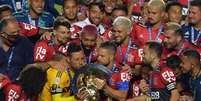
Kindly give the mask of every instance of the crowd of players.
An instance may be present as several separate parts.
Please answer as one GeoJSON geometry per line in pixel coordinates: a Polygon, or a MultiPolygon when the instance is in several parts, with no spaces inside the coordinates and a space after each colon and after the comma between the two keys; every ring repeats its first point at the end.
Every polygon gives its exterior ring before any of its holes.
{"type": "Polygon", "coordinates": [[[87,90],[79,90],[77,80],[80,71],[86,70],[87,64],[97,64],[105,66],[111,73],[108,78],[97,77],[92,81],[100,94],[99,101],[194,101],[201,101],[201,56],[201,0],[188,1],[182,0],[126,0],[70,0],[0,0],[0,93],[1,101],[85,101],[90,94],[87,90]]]}

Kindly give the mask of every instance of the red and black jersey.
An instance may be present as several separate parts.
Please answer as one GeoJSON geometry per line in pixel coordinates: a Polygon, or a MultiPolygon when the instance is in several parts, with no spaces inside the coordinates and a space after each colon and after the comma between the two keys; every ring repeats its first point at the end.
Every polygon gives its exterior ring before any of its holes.
{"type": "Polygon", "coordinates": [[[17,84],[12,83],[8,78],[6,78],[0,83],[2,90],[3,88],[3,92],[5,99],[5,101],[28,101],[28,99],[26,95],[23,91],[21,86],[17,84]]]}
{"type": "Polygon", "coordinates": [[[164,47],[164,50],[162,58],[162,59],[166,60],[165,59],[173,55],[180,55],[184,49],[188,49],[189,48],[197,50],[197,48],[192,45],[191,45],[186,39],[183,43],[182,47],[178,49],[172,50],[170,51],[164,47]]]}
{"type": "Polygon", "coordinates": [[[34,48],[34,61],[44,62],[49,60],[53,58],[52,57],[58,52],[61,53],[65,55],[67,55],[67,51],[68,47],[71,42],[78,43],[81,41],[77,40],[73,40],[61,45],[59,45],[59,46],[54,43],[53,40],[44,40],[37,42],[34,48]]]}
{"type": "Polygon", "coordinates": [[[132,32],[131,33],[132,41],[136,44],[141,47],[143,47],[147,41],[151,40],[155,40],[161,42],[162,42],[162,41],[164,37],[162,34],[163,32],[163,25],[161,25],[159,29],[153,29],[150,27],[146,25],[139,23],[135,23],[133,26],[132,32]]]}
{"type": "Polygon", "coordinates": [[[139,83],[140,85],[140,80],[142,80],[142,77],[140,76],[133,76],[130,81],[128,94],[127,97],[129,99],[135,97],[140,96],[142,92],[141,93],[140,88],[139,83]]]}
{"type": "Polygon", "coordinates": [[[75,40],[76,38],[76,40],[80,38],[80,33],[82,29],[81,27],[74,25],[73,24],[70,30],[71,32],[71,39],[75,40]]]}
{"type": "Polygon", "coordinates": [[[152,101],[169,101],[170,96],[171,94],[171,90],[174,90],[176,87],[176,78],[173,72],[173,70],[167,67],[159,67],[158,70],[153,70],[150,74],[150,79],[149,86],[150,84],[150,89],[149,93],[152,99],[152,101]]]}
{"type": "Polygon", "coordinates": [[[128,45],[121,45],[117,47],[116,56],[116,61],[115,59],[116,65],[117,67],[121,67],[121,66],[126,64],[132,66],[130,67],[137,65],[137,64],[141,64],[142,62],[142,54],[143,56],[142,52],[143,53],[142,49],[139,49],[136,45],[131,42],[131,40],[130,40],[128,45]]]}
{"type": "Polygon", "coordinates": [[[127,91],[129,89],[129,85],[130,77],[128,73],[129,72],[124,71],[121,71],[117,72],[113,72],[111,77],[109,81],[109,83],[110,87],[111,87],[116,90],[125,91],[127,91]]]}
{"type": "Polygon", "coordinates": [[[113,36],[111,28],[107,30],[102,34],[104,35],[100,36],[104,41],[109,41],[113,40],[114,36],[113,36]]]}
{"type": "Polygon", "coordinates": [[[5,101],[28,101],[28,97],[26,95],[23,91],[20,85],[16,84],[9,84],[3,89],[5,97],[5,101]]]}
{"type": "MultiPolygon", "coordinates": [[[[137,0],[137,1],[134,5],[132,9],[132,12],[135,13],[140,14],[141,10],[141,5],[142,7],[145,0],[137,0]]],[[[129,5],[132,1],[133,0],[122,0],[125,4],[129,5]]]]}
{"type": "Polygon", "coordinates": [[[44,62],[49,60],[53,58],[52,57],[56,54],[56,47],[53,42],[51,42],[48,40],[43,40],[38,42],[37,42],[34,48],[34,61],[44,62]]]}
{"type": "Polygon", "coordinates": [[[17,23],[19,24],[20,30],[20,34],[23,36],[30,37],[35,35],[38,34],[39,28],[35,26],[34,26],[31,24],[26,23],[22,22],[17,23]]]}

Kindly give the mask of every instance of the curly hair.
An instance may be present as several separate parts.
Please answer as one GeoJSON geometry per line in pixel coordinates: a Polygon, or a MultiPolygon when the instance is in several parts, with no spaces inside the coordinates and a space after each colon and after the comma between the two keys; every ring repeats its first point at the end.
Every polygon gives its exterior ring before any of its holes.
{"type": "Polygon", "coordinates": [[[21,73],[19,78],[17,82],[19,84],[20,84],[23,90],[28,97],[32,97],[36,96],[42,91],[43,87],[45,84],[47,80],[47,76],[46,71],[42,70],[40,66],[39,68],[39,65],[27,65],[26,67],[27,69],[21,73]]]}

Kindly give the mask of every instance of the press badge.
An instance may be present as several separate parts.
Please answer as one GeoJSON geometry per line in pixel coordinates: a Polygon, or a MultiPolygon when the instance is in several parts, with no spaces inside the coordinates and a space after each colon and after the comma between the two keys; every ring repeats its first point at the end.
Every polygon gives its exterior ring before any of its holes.
{"type": "Polygon", "coordinates": [[[16,2],[16,8],[17,10],[21,10],[22,9],[22,5],[21,2],[17,1],[19,2],[16,2]]]}

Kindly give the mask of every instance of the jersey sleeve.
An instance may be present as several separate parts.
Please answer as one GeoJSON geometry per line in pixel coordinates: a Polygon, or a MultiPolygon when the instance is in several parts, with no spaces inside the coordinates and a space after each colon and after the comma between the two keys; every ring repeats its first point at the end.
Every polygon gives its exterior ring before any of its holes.
{"type": "Polygon", "coordinates": [[[176,88],[176,77],[172,70],[172,69],[165,67],[167,68],[163,68],[161,72],[163,82],[164,82],[168,90],[170,91],[176,88]]]}
{"type": "Polygon", "coordinates": [[[12,82],[7,78],[9,77],[7,77],[1,82],[0,83],[0,89],[5,87],[12,82]]]}
{"type": "Polygon", "coordinates": [[[20,99],[21,91],[22,90],[21,87],[18,86],[20,85],[10,84],[6,86],[3,90],[5,97],[5,101],[18,101],[20,99]]]}
{"type": "Polygon", "coordinates": [[[30,24],[22,22],[17,23],[19,24],[20,30],[20,34],[27,37],[33,36],[37,34],[38,34],[39,28],[36,27],[30,24]]]}
{"type": "Polygon", "coordinates": [[[129,88],[129,80],[130,82],[129,74],[126,72],[121,72],[117,73],[114,73],[112,76],[113,80],[112,83],[114,87],[114,89],[122,91],[127,91],[129,88]]]}
{"type": "Polygon", "coordinates": [[[136,49],[135,52],[135,56],[134,54],[135,58],[134,63],[135,65],[142,64],[143,60],[143,49],[139,48],[141,49],[136,49]]]}
{"type": "Polygon", "coordinates": [[[38,42],[38,44],[37,42],[34,48],[34,61],[37,62],[43,62],[47,60],[48,56],[48,47],[46,43],[42,42],[38,42]]]}
{"type": "Polygon", "coordinates": [[[74,25],[70,28],[71,34],[71,39],[79,39],[81,30],[82,30],[82,28],[78,26],[74,25]]]}

